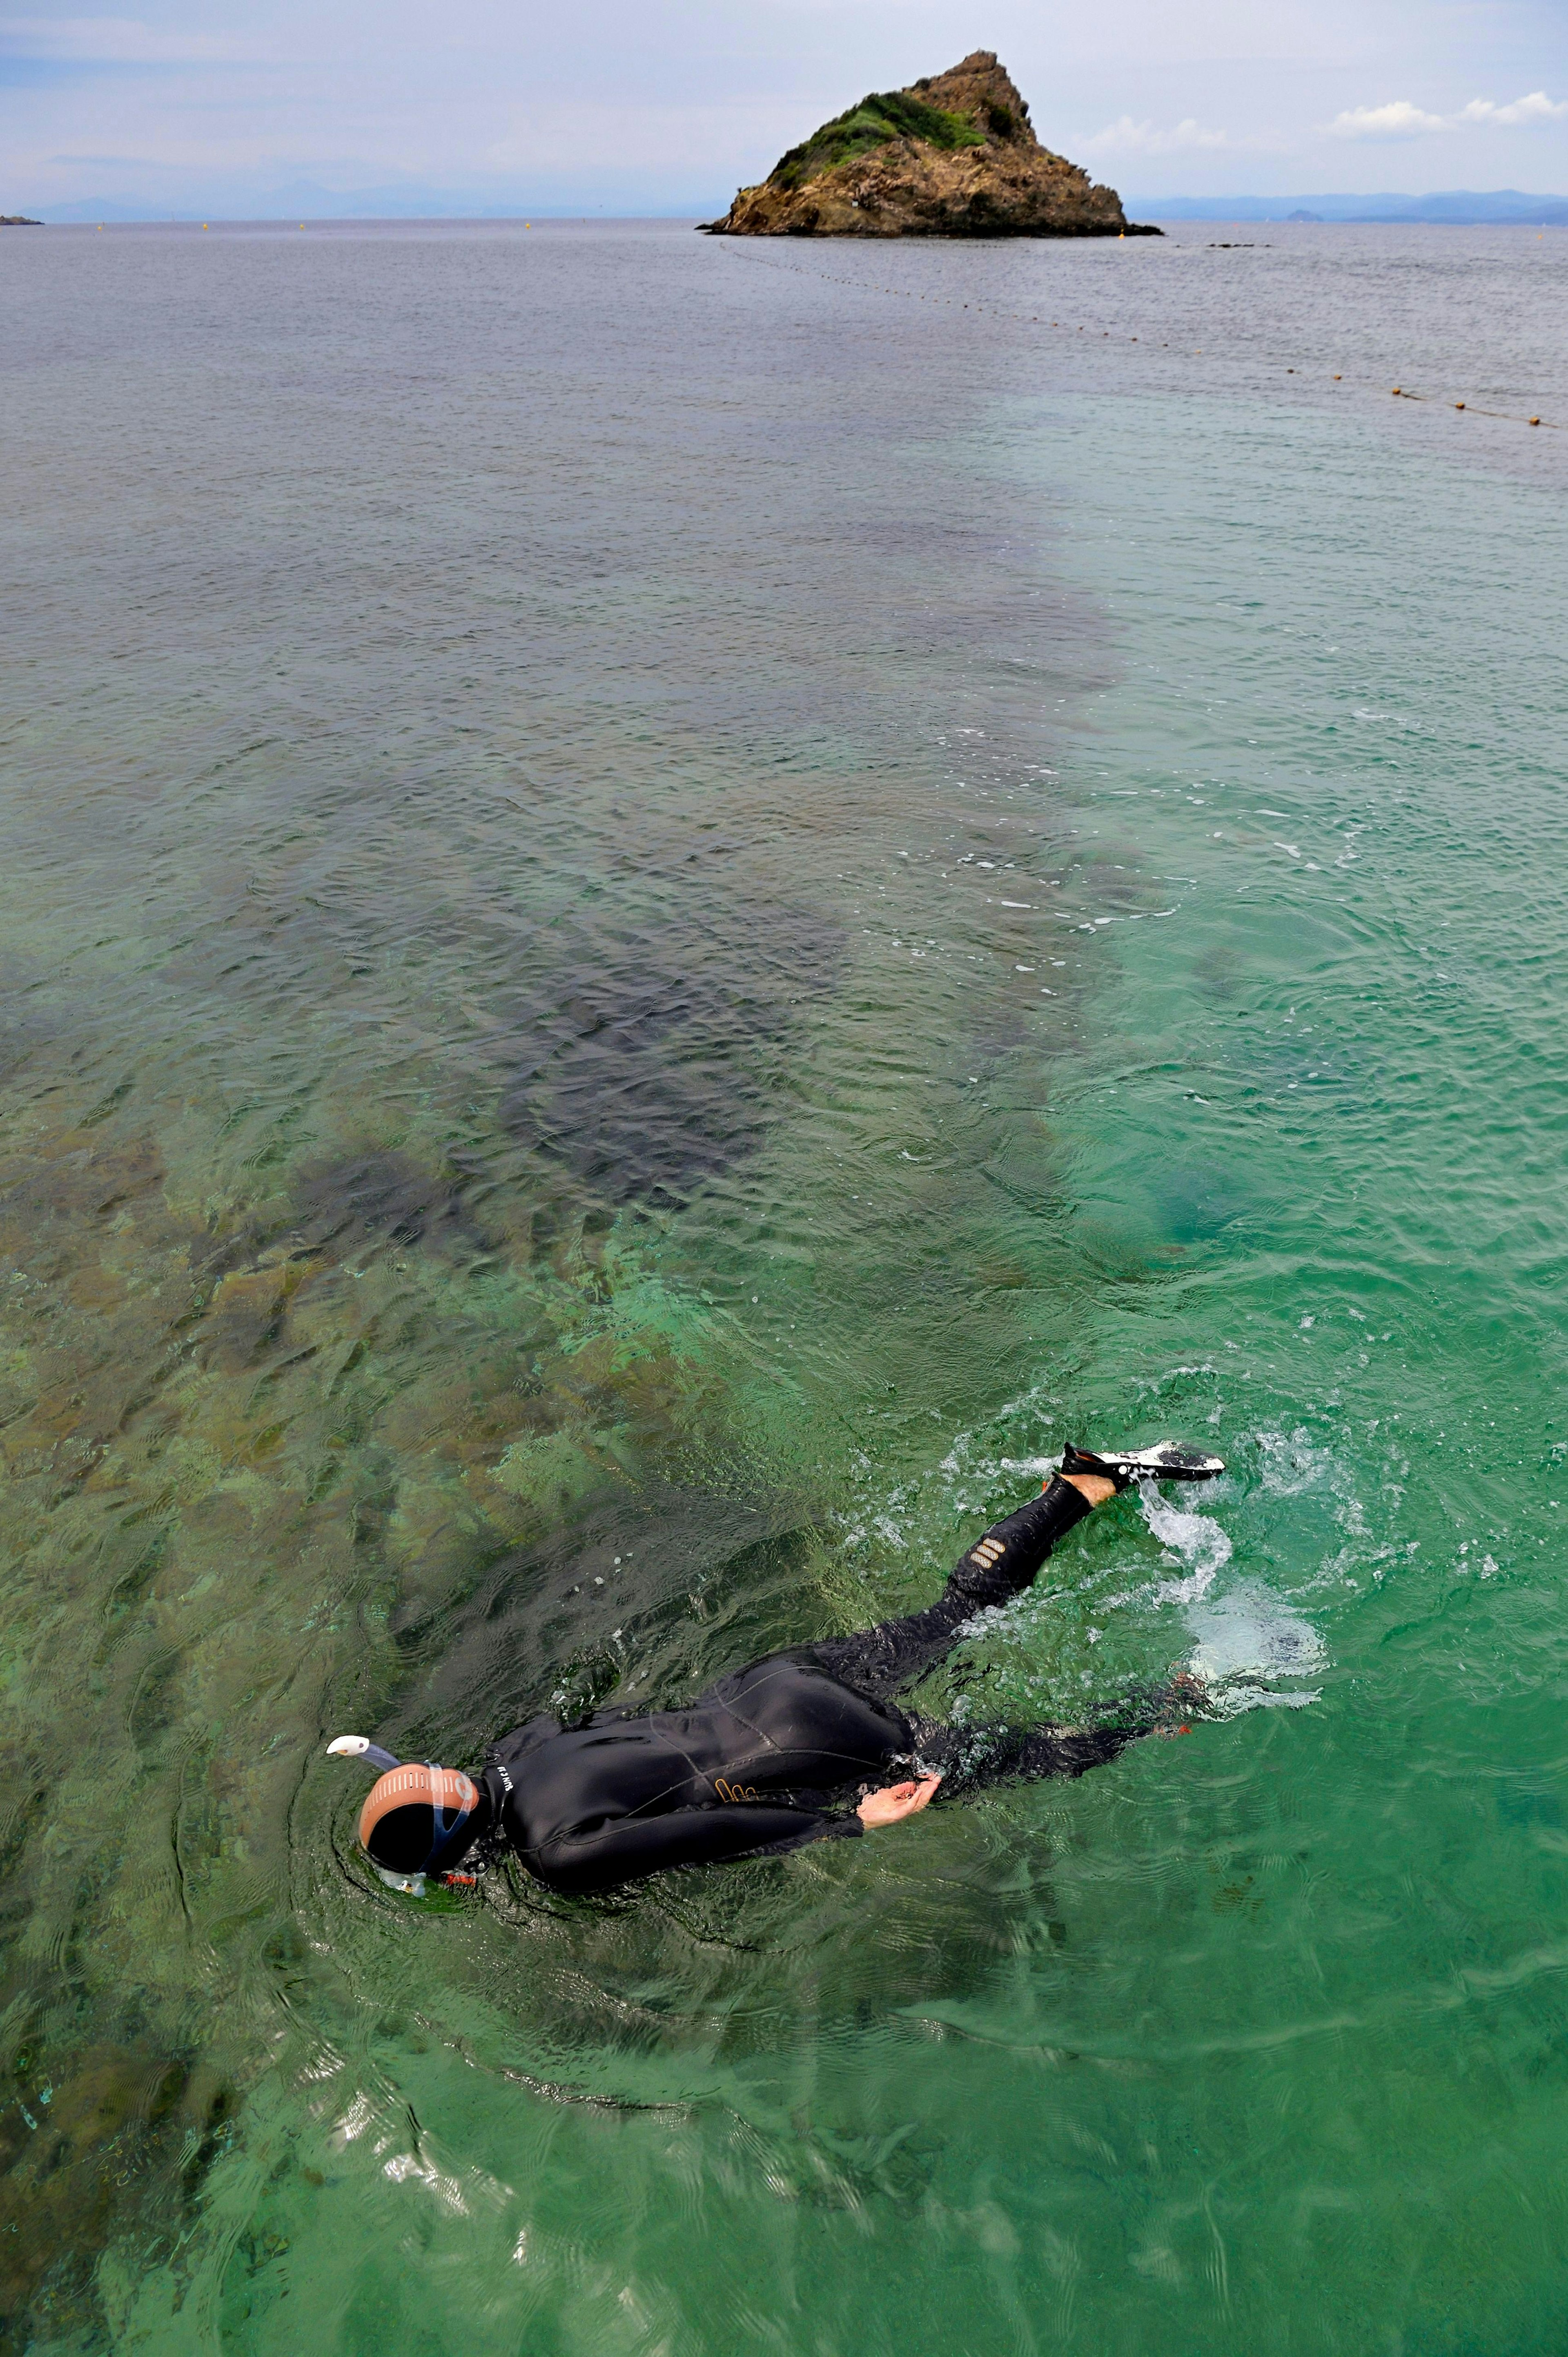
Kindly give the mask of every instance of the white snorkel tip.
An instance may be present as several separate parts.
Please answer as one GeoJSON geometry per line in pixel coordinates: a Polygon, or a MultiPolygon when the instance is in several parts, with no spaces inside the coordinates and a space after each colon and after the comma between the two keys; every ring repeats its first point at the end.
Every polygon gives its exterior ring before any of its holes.
{"type": "Polygon", "coordinates": [[[336,1738],[327,1747],[328,1755],[362,1760],[383,1774],[403,1764],[394,1755],[362,1736],[349,1735],[336,1738]]]}

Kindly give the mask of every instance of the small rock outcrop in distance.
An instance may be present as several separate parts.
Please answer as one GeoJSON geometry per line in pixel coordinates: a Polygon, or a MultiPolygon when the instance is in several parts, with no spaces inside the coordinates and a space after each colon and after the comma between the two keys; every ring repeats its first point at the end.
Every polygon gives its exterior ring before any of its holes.
{"type": "Polygon", "coordinates": [[[739,190],[725,220],[703,225],[709,232],[740,235],[1031,237],[1158,235],[1160,231],[1127,222],[1117,193],[1039,143],[1030,121],[1028,107],[993,52],[976,51],[948,71],[899,91],[871,94],[784,156],[763,184],[739,190]]]}
{"type": "Polygon", "coordinates": [[[20,216],[0,216],[0,227],[25,226],[42,226],[42,222],[29,217],[20,216]]]}

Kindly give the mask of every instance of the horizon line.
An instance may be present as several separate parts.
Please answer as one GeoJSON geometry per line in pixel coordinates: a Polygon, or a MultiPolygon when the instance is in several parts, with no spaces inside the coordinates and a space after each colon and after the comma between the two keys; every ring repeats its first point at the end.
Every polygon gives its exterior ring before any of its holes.
{"type": "MultiPolygon", "coordinates": [[[[171,203],[101,192],[34,203],[31,214],[23,199],[8,218],[43,225],[79,226],[96,218],[121,226],[181,225],[205,219],[233,225],[302,218],[317,221],[695,221],[725,209],[719,199],[611,206],[579,195],[575,201],[542,196],[533,201],[509,196],[424,187],[330,189],[308,182],[256,191],[248,202],[243,197],[198,203],[178,197],[171,203]]],[[[1198,220],[1235,218],[1244,210],[1283,226],[1291,209],[1303,213],[1316,206],[1334,208],[1345,226],[1354,208],[1377,208],[1370,220],[1390,219],[1390,209],[1432,209],[1454,226],[1487,226],[1487,218],[1460,221],[1459,209],[1483,208],[1495,226],[1522,225],[1547,210],[1565,217],[1541,226],[1568,225],[1568,195],[1512,188],[1403,190],[1230,191],[1211,193],[1133,191],[1121,198],[1127,213],[1198,220]]]]}

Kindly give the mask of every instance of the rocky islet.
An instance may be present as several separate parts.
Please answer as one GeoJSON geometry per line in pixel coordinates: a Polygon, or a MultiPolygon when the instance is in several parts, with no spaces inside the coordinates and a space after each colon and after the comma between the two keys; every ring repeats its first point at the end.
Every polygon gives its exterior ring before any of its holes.
{"type": "Polygon", "coordinates": [[[870,94],[783,156],[765,182],[739,190],[725,218],[704,226],[710,232],[738,235],[1039,237],[1158,235],[1158,229],[1127,222],[1118,193],[1039,143],[1026,103],[994,52],[978,50],[941,75],[922,79],[907,90],[870,94]]]}

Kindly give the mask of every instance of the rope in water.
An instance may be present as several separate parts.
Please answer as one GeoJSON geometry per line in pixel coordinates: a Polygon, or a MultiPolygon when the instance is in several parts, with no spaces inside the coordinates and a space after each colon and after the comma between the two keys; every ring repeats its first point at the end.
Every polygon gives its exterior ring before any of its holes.
{"type": "MultiPolygon", "coordinates": [[[[732,257],[812,280],[834,283],[864,294],[876,294],[956,307],[1018,324],[1047,327],[1067,332],[1090,333],[1084,327],[1069,328],[1055,318],[1047,321],[1040,315],[1027,315],[973,301],[902,287],[876,286],[863,279],[784,263],[753,252],[742,253],[726,242],[719,249],[732,257]]],[[[1421,393],[1398,385],[1390,389],[1393,397],[1418,402],[1443,403],[1457,412],[1551,430],[1562,430],[1560,421],[1480,407],[1463,400],[1446,402],[1444,396],[1421,393]]],[[[1284,373],[1305,377],[1306,371],[1298,366],[1286,366],[1284,373]]],[[[1346,382],[1342,373],[1332,374],[1330,381],[1336,384],[1346,382]]],[[[1112,330],[1101,329],[1101,339],[1112,339],[1112,330]]],[[[1192,357],[1203,357],[1203,348],[1193,348],[1192,357]]],[[[1125,339],[1136,345],[1141,338],[1133,335],[1125,339]]],[[[1170,350],[1168,340],[1159,348],[1170,350]]]]}

